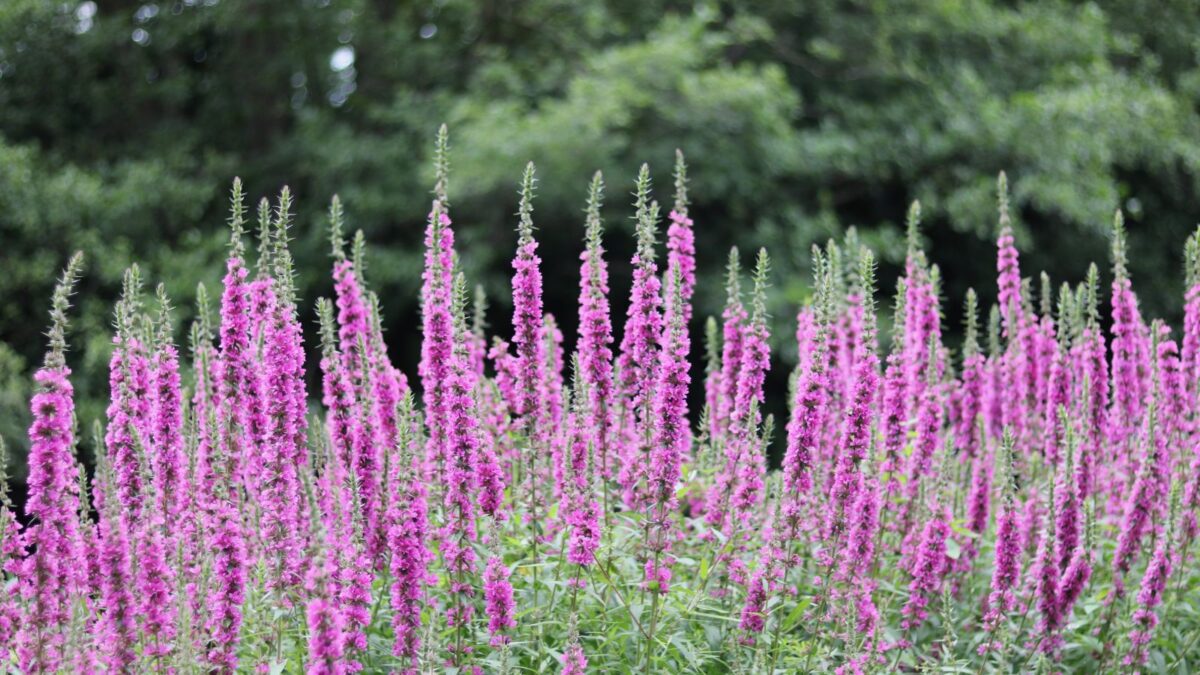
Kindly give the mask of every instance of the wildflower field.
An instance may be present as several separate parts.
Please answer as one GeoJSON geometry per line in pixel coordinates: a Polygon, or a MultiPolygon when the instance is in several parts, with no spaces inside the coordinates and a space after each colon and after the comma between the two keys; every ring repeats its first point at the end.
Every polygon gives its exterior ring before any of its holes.
{"type": "Polygon", "coordinates": [[[68,355],[73,285],[87,267],[81,253],[70,259],[51,300],[48,344],[32,398],[27,502],[0,509],[0,662],[11,673],[570,673],[1194,672],[1200,668],[1200,574],[1196,563],[1200,473],[1200,237],[1187,240],[1182,327],[1143,318],[1127,266],[1122,216],[1113,218],[1111,260],[1060,286],[1023,277],[1010,220],[1005,176],[999,176],[995,263],[998,303],[986,309],[968,292],[962,344],[947,345],[937,252],[921,250],[919,204],[909,210],[907,258],[891,304],[890,334],[879,334],[874,255],[853,233],[812,250],[812,300],[794,310],[797,353],[785,420],[765,414],[764,381],[773,364],[765,294],[773,275],[767,252],[729,254],[728,270],[698,270],[683,154],[665,191],[653,189],[646,165],[632,187],[637,237],[627,315],[611,312],[601,174],[579,189],[578,335],[564,335],[542,303],[545,283],[569,283],[539,257],[534,166],[525,169],[512,256],[512,316],[488,315],[484,295],[471,289],[455,250],[445,127],[438,138],[421,288],[421,366],[408,374],[396,368],[380,325],[386,306],[363,271],[363,236],[346,241],[340,201],[329,208],[335,298],[298,298],[289,248],[293,196],[286,190],[250,214],[240,181],[233,184],[223,288],[199,292],[198,317],[187,336],[172,335],[171,304],[161,284],[131,267],[116,307],[106,422],[78,429],[68,355]],[[689,335],[697,284],[725,285],[728,302],[702,335],[689,335]],[[76,446],[90,434],[99,452],[94,470],[80,462],[76,446]],[[320,345],[305,344],[303,325],[320,325],[320,345]],[[306,366],[319,362],[319,388],[307,388],[306,366]],[[767,463],[771,442],[781,445],[779,467],[767,463]]]}

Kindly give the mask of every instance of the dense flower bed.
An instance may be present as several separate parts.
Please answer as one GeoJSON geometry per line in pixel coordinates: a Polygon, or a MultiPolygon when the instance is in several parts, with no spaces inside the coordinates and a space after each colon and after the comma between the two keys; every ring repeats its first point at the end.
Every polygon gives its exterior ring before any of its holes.
{"type": "Polygon", "coordinates": [[[330,208],[335,299],[319,299],[321,407],[311,407],[304,380],[306,352],[288,247],[291,195],[260,208],[257,264],[248,263],[242,188],[233,184],[230,251],[215,325],[203,290],[186,363],[174,343],[168,298],[145,301],[137,268],[130,269],[117,309],[107,426],[96,430],[98,465],[90,481],[78,461],[66,333],[69,298],[82,261],[73,257],[53,298],[48,354],[36,377],[25,528],[7,502],[0,515],[5,584],[0,590],[0,653],[22,672],[742,672],[982,671],[1172,669],[1198,661],[1194,557],[1200,482],[1196,398],[1200,393],[1200,242],[1189,240],[1183,332],[1141,318],[1126,266],[1121,215],[1114,223],[1111,301],[1102,307],[1099,271],[1057,295],[1043,276],[1040,304],[1020,270],[1001,175],[997,262],[998,300],[981,329],[977,295],[968,293],[964,344],[957,354],[943,344],[939,270],[919,247],[919,206],[909,213],[909,251],[896,294],[890,353],[879,353],[873,256],[852,236],[813,250],[814,298],[796,314],[798,352],[780,469],[768,472],[766,448],[776,423],[761,412],[771,357],[765,290],[771,276],[766,252],[759,253],[747,293],[737,251],[730,252],[725,312],[708,320],[703,373],[688,367],[697,346],[688,331],[697,279],[685,167],[679,155],[663,255],[656,240],[663,214],[644,166],[635,185],[637,241],[628,311],[616,343],[601,219],[602,177],[590,183],[580,261],[578,325],[572,353],[542,301],[543,276],[533,215],[534,169],[524,172],[513,263],[511,339],[487,335],[482,295],[472,300],[455,252],[443,129],[421,289],[423,350],[412,382],[392,364],[380,325],[380,301],[363,280],[361,236],[347,253],[339,201],[330,208]],[[690,388],[703,388],[703,411],[688,410],[690,388]]]}

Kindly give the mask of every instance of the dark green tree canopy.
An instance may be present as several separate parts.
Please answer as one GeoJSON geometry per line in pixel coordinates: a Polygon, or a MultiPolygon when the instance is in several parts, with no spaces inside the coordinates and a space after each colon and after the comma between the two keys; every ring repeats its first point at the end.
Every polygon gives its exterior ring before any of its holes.
{"type": "MultiPolygon", "coordinates": [[[[431,200],[433,134],[443,120],[452,129],[450,200],[472,279],[503,288],[514,240],[516,188],[525,161],[538,163],[538,235],[550,265],[547,305],[571,331],[587,182],[596,168],[605,171],[618,313],[633,242],[628,191],[637,166],[649,161],[665,203],[675,147],[687,153],[702,272],[695,334],[722,300],[718,271],[729,245],[770,247],[776,270],[770,303],[780,345],[787,345],[795,305],[807,299],[808,246],[851,225],[879,252],[885,289],[904,250],[902,221],[908,203],[920,198],[932,258],[946,270],[948,306],[957,307],[969,282],[985,305],[994,299],[994,180],[1007,170],[1028,274],[1044,268],[1057,280],[1081,280],[1089,261],[1105,261],[1112,209],[1128,212],[1133,280],[1153,316],[1179,306],[1181,243],[1195,224],[1200,160],[1200,14],[1185,0],[888,2],[726,2],[503,0],[398,3],[382,0],[178,0],[162,2],[10,0],[0,4],[0,242],[0,433],[15,446],[23,439],[25,376],[44,346],[40,331],[55,273],[75,248],[89,256],[70,357],[85,398],[81,418],[99,416],[111,330],[108,309],[126,265],[138,260],[152,283],[163,281],[186,321],[197,281],[217,282],[227,185],[238,174],[254,197],[275,193],[286,183],[296,196],[298,295],[309,303],[329,287],[323,214],[333,192],[341,194],[350,230],[362,228],[369,243],[367,276],[383,297],[395,353],[410,370],[416,359],[415,315],[421,226],[431,200]]],[[[775,385],[782,388],[787,368],[775,368],[775,385]]],[[[492,325],[506,334],[499,304],[492,325]]]]}

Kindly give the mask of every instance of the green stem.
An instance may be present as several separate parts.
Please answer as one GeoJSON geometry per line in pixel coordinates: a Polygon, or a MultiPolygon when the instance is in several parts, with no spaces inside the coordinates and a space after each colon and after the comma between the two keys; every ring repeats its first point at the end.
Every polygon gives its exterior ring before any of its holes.
{"type": "Polygon", "coordinates": [[[638,618],[633,612],[631,607],[619,588],[613,581],[606,568],[608,563],[597,560],[596,568],[603,574],[606,584],[611,588],[631,617],[639,631],[645,637],[649,637],[647,632],[638,618]]]}
{"type": "MultiPolygon", "coordinates": [[[[719,544],[715,538],[711,543],[709,553],[700,560],[709,560],[709,574],[702,579],[700,584],[683,610],[676,618],[677,621],[683,621],[687,620],[697,607],[704,596],[708,585],[708,581],[713,577],[713,570],[716,553],[719,548],[719,544]]],[[[671,623],[664,623],[663,630],[672,625],[671,623]]]]}
{"type": "Polygon", "coordinates": [[[560,550],[555,567],[555,575],[554,573],[555,586],[552,590],[549,605],[547,605],[551,608],[555,607],[557,592],[557,583],[561,578],[560,572],[563,566],[562,563],[564,556],[566,547],[564,545],[560,550]]]}
{"type": "Polygon", "coordinates": [[[650,626],[646,641],[645,672],[650,673],[651,660],[654,647],[654,641],[657,619],[657,613],[659,601],[659,593],[654,589],[652,599],[650,626]]]}
{"type": "Polygon", "coordinates": [[[385,563],[383,566],[383,574],[382,578],[381,591],[376,601],[371,613],[369,626],[373,626],[377,619],[379,611],[383,603],[384,599],[388,594],[387,590],[390,580],[390,565],[385,563]]]}
{"type": "Polygon", "coordinates": [[[1098,665],[1101,668],[1108,659],[1108,646],[1109,632],[1117,612],[1117,603],[1121,602],[1123,606],[1126,600],[1127,593],[1122,593],[1122,597],[1118,598],[1113,598],[1103,625],[1100,642],[1102,651],[1098,665]]]}
{"type": "Polygon", "coordinates": [[[1024,672],[1024,669],[1029,660],[1038,649],[1044,638],[1044,636],[1040,636],[1031,648],[1027,651],[1020,664],[1016,672],[1024,672]]]}
{"type": "MultiPolygon", "coordinates": [[[[774,628],[772,639],[770,659],[770,666],[768,670],[768,675],[774,675],[777,662],[783,617],[777,617],[774,628]]],[[[787,587],[788,570],[785,568],[782,581],[785,588],[787,587]]],[[[788,551],[788,559],[791,560],[791,548],[789,544],[788,551]]],[[[779,608],[782,609],[782,603],[779,608]]]]}
{"type": "Polygon", "coordinates": [[[1169,672],[1176,672],[1178,667],[1190,653],[1192,648],[1200,641],[1200,631],[1193,631],[1191,636],[1188,642],[1183,649],[1179,652],[1179,656],[1175,660],[1168,669],[1169,672]]]}

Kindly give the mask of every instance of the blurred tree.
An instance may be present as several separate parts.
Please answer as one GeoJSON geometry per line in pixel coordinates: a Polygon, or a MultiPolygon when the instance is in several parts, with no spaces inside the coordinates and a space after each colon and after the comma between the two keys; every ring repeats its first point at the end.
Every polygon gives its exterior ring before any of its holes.
{"type": "MultiPolygon", "coordinates": [[[[103,413],[112,304],[124,266],[140,260],[151,282],[165,280],[185,322],[197,282],[219,283],[226,187],[240,174],[254,195],[270,195],[287,182],[299,197],[295,247],[304,301],[329,292],[323,206],[340,190],[352,228],[362,228],[370,242],[368,280],[383,293],[394,354],[413,372],[419,337],[413,330],[433,130],[445,120],[453,133],[451,200],[468,273],[492,291],[494,329],[506,335],[508,257],[514,245],[515,186],[525,160],[535,160],[541,177],[535,215],[548,267],[548,305],[571,335],[585,182],[597,167],[607,173],[616,312],[622,312],[631,242],[627,193],[638,164],[650,161],[661,201],[669,201],[669,170],[675,146],[689,155],[702,272],[697,321],[720,308],[719,268],[729,246],[770,246],[777,270],[772,302],[777,342],[786,356],[795,304],[806,300],[808,245],[853,225],[887,262],[903,251],[899,227],[909,200],[922,200],[932,259],[943,266],[951,327],[967,284],[994,298],[994,178],[1001,168],[1011,177],[1027,274],[1045,267],[1056,279],[1078,279],[1090,260],[1104,261],[1110,212],[1120,205],[1129,215],[1134,279],[1149,313],[1174,317],[1179,304],[1179,248],[1196,221],[1200,172],[1200,18],[1191,1],[1001,2],[994,0],[675,2],[664,0],[431,0],[178,0],[166,2],[8,0],[0,5],[0,296],[0,414],[25,395],[22,377],[41,355],[46,304],[55,274],[70,250],[84,248],[90,262],[72,341],[84,422],[103,413]]],[[[6,413],[0,434],[20,448],[20,423],[6,413]]],[[[773,370],[774,404],[783,404],[787,365],[773,370]]]]}

